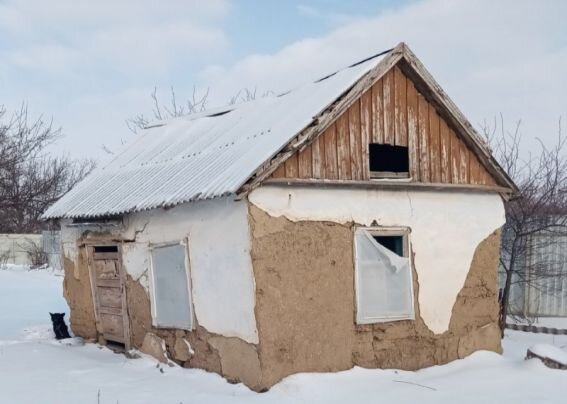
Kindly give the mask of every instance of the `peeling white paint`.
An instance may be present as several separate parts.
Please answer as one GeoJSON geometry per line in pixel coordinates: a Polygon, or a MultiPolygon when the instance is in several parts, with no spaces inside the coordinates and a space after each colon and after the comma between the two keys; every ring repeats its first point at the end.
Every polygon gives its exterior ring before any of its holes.
{"type": "Polygon", "coordinates": [[[505,219],[503,202],[498,194],[462,192],[400,191],[291,187],[264,186],[253,191],[249,196],[251,203],[275,217],[284,216],[293,221],[328,221],[340,223],[354,222],[362,225],[405,226],[411,228],[410,243],[415,256],[414,263],[419,282],[419,302],[421,316],[426,324],[434,333],[439,334],[448,330],[452,309],[458,294],[464,284],[477,246],[489,235],[504,224],[505,219]]]}
{"type": "Polygon", "coordinates": [[[122,263],[127,272],[132,278],[133,280],[138,281],[148,292],[150,283],[149,276],[150,254],[146,253],[145,244],[135,243],[123,243],[122,248],[122,263]]]}
{"type": "MultiPolygon", "coordinates": [[[[138,280],[148,291],[149,283],[150,248],[152,244],[176,242],[189,238],[189,256],[193,303],[197,322],[210,332],[229,337],[237,337],[251,343],[259,343],[254,309],[255,305],[255,288],[250,251],[250,241],[247,205],[245,201],[236,202],[228,198],[182,205],[168,210],[156,209],[129,215],[125,217],[123,226],[105,229],[118,236],[131,241],[122,244],[124,270],[134,279],[138,280]]],[[[75,245],[77,239],[87,228],[83,227],[79,229],[63,226],[62,237],[69,246],[75,245]]]]}
{"type": "Polygon", "coordinates": [[[70,220],[62,220],[61,227],[61,247],[63,256],[68,259],[76,263],[78,262],[78,255],[77,240],[80,236],[80,234],[76,228],[70,228],[65,225],[70,223],[70,220]]]}

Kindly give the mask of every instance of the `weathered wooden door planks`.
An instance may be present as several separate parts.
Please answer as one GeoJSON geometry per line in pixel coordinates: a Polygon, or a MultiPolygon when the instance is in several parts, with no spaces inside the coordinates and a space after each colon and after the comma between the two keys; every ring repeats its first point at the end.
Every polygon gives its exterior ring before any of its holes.
{"type": "Polygon", "coordinates": [[[104,340],[124,344],[128,349],[129,345],[129,334],[124,283],[118,245],[94,245],[89,247],[89,267],[91,279],[97,324],[97,328],[99,332],[104,340]]]}

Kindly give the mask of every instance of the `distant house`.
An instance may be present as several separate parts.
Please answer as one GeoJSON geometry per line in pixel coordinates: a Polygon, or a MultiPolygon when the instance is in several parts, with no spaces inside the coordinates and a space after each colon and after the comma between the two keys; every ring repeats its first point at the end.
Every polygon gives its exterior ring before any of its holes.
{"type": "Polygon", "coordinates": [[[500,229],[504,222],[503,199],[517,189],[472,127],[405,44],[400,45],[284,94],[163,122],[148,127],[107,164],[92,173],[46,212],[43,218],[61,221],[65,274],[65,295],[71,307],[70,323],[75,334],[90,339],[138,348],[160,337],[170,359],[184,366],[210,370],[261,391],[290,374],[307,371],[340,371],[353,366],[416,369],[461,358],[481,348],[500,352],[497,298],[497,277],[500,229]]]}

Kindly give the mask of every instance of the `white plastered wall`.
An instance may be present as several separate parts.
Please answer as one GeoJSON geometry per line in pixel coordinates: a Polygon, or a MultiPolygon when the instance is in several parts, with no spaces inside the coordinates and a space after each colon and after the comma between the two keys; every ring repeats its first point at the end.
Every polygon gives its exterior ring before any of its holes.
{"type": "Polygon", "coordinates": [[[274,217],[284,216],[293,221],[329,221],[339,223],[353,222],[365,226],[402,226],[411,228],[410,241],[415,257],[414,263],[419,283],[419,294],[418,299],[421,315],[425,323],[434,333],[439,334],[448,330],[452,309],[458,294],[464,284],[476,249],[480,242],[505,223],[503,202],[498,194],[459,192],[360,190],[351,189],[263,186],[253,191],[249,196],[250,202],[274,217]]]}
{"type": "MultiPolygon", "coordinates": [[[[250,343],[258,343],[258,335],[254,311],[255,303],[255,288],[250,251],[250,237],[249,233],[247,204],[243,201],[237,202],[226,198],[217,200],[200,202],[182,205],[168,210],[158,209],[128,215],[124,218],[122,227],[103,229],[130,241],[122,244],[124,270],[134,279],[138,281],[148,290],[149,286],[150,244],[174,242],[189,238],[189,254],[193,305],[198,323],[210,332],[230,337],[238,337],[250,343]]],[[[77,227],[67,227],[63,222],[62,231],[63,252],[70,259],[76,262],[77,258],[76,241],[85,230],[102,230],[99,228],[77,227]]]]}

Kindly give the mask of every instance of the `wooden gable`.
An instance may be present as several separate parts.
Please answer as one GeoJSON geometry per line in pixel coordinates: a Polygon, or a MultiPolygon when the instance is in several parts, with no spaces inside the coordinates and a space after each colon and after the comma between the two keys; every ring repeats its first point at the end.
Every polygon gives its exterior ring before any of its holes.
{"type": "Polygon", "coordinates": [[[398,66],[394,66],[353,102],[335,121],[303,148],[294,153],[272,173],[271,179],[308,179],[370,181],[369,158],[369,143],[396,145],[408,147],[409,157],[409,174],[411,182],[425,183],[494,186],[498,183],[478,158],[451,126],[424,96],[398,66]]]}

